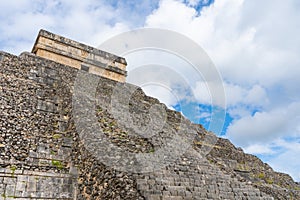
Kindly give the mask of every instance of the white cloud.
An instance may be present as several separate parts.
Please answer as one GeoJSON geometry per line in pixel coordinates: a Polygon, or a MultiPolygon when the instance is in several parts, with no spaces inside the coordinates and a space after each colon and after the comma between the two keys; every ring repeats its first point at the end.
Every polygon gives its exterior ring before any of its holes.
{"type": "Polygon", "coordinates": [[[300,102],[296,103],[292,103],[286,107],[276,109],[266,112],[257,112],[252,116],[246,116],[234,121],[228,128],[227,137],[233,141],[234,143],[243,147],[247,147],[254,144],[261,143],[269,142],[273,141],[282,137],[294,137],[300,134],[299,130],[297,130],[298,124],[300,117],[300,102]]]}
{"type": "Polygon", "coordinates": [[[173,106],[179,102],[183,100],[189,101],[195,99],[188,93],[190,89],[189,85],[192,84],[191,81],[187,75],[188,74],[187,69],[189,69],[189,64],[177,56],[157,49],[152,50],[146,49],[140,49],[140,50],[129,53],[125,55],[127,62],[129,63],[127,68],[128,72],[127,82],[137,85],[142,87],[146,94],[153,96],[157,98],[162,102],[166,104],[169,108],[173,106]]]}
{"type": "Polygon", "coordinates": [[[183,3],[179,1],[171,0],[161,0],[159,4],[159,8],[156,10],[149,16],[148,17],[146,21],[146,26],[157,27],[164,27],[168,29],[179,29],[178,25],[182,26],[181,28],[183,29],[190,24],[193,18],[197,14],[195,10],[195,9],[192,8],[187,6],[183,3]],[[174,15],[174,11],[176,11],[176,15],[174,15]]]}
{"type": "Polygon", "coordinates": [[[193,93],[195,94],[196,100],[202,104],[206,104],[211,105],[212,103],[212,99],[211,92],[213,92],[209,90],[208,85],[206,82],[202,81],[198,81],[196,84],[195,89],[194,87],[193,93]]]}
{"type": "MultiPolygon", "coordinates": [[[[217,1],[211,6],[203,9],[200,16],[197,16],[197,12],[191,7],[177,1],[167,0],[162,0],[159,8],[148,17],[146,23],[147,27],[157,27],[166,28],[183,33],[187,35],[204,47],[218,67],[224,77],[232,82],[245,85],[254,84],[258,84],[264,87],[270,87],[277,83],[288,79],[291,75],[290,70],[299,72],[299,68],[294,68],[300,64],[296,56],[295,44],[291,45],[292,49],[288,46],[283,45],[287,37],[288,43],[300,34],[299,28],[295,28],[295,22],[299,15],[292,6],[291,0],[288,6],[284,5],[285,9],[281,10],[282,1],[276,1],[272,2],[273,11],[269,9],[270,3],[263,2],[235,0],[217,1]],[[282,19],[286,19],[285,30],[280,27],[276,27],[276,32],[271,29],[266,29],[263,27],[272,26],[274,22],[282,19]],[[252,7],[254,3],[259,10],[258,14],[252,9],[250,14],[247,6],[252,7]],[[275,38],[281,42],[269,43],[270,38],[275,38]],[[278,13],[277,15],[271,14],[270,18],[268,13],[278,13]],[[253,16],[254,11],[256,13],[254,18],[253,16]],[[176,14],[174,16],[174,10],[176,10],[176,14]]],[[[297,38],[295,43],[299,42],[297,38]]]]}
{"type": "Polygon", "coordinates": [[[273,154],[275,153],[270,146],[269,146],[265,144],[253,144],[255,145],[251,145],[245,148],[244,149],[245,152],[251,154],[273,154]]]}
{"type": "Polygon", "coordinates": [[[247,105],[255,107],[262,107],[268,103],[269,102],[265,89],[263,88],[259,85],[254,85],[250,87],[252,88],[243,88],[242,86],[235,84],[230,84],[226,83],[225,86],[226,98],[227,102],[227,106],[231,107],[234,106],[241,104],[247,105]]]}
{"type": "Polygon", "coordinates": [[[234,143],[244,147],[250,144],[257,142],[264,142],[272,140],[273,138],[277,138],[284,133],[285,127],[285,114],[280,111],[276,111],[271,113],[263,112],[258,112],[253,116],[247,116],[235,121],[229,126],[227,131],[227,135],[234,143]]]}
{"type": "Polygon", "coordinates": [[[249,111],[254,108],[262,108],[269,103],[269,100],[265,89],[258,85],[254,85],[249,88],[245,88],[239,85],[223,82],[224,83],[210,82],[202,81],[198,81],[193,89],[194,94],[197,102],[208,105],[214,104],[222,107],[222,98],[216,95],[214,101],[212,98],[212,93],[218,93],[219,88],[223,88],[226,96],[226,104],[230,112],[235,109],[243,107],[243,106],[247,105],[249,111]]]}
{"type": "Polygon", "coordinates": [[[126,23],[126,17],[119,16],[114,13],[119,8],[115,8],[103,1],[90,0],[84,1],[57,0],[55,1],[41,1],[25,0],[21,2],[13,1],[8,1],[0,3],[0,8],[2,11],[0,14],[0,41],[1,49],[17,54],[21,53],[23,51],[30,51],[31,49],[39,29],[43,28],[56,33],[94,46],[98,46],[102,42],[116,34],[129,30],[131,24],[127,21],[126,23]]]}
{"type": "Polygon", "coordinates": [[[188,5],[193,6],[195,6],[200,3],[201,0],[188,0],[188,5]]]}

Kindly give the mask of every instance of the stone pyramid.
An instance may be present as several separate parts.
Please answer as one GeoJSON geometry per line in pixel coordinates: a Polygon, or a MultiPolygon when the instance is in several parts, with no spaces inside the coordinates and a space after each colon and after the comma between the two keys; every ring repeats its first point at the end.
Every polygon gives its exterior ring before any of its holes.
{"type": "Polygon", "coordinates": [[[182,199],[300,199],[300,187],[289,175],[276,172],[256,157],[245,153],[225,139],[219,138],[212,133],[206,131],[201,125],[193,124],[178,112],[168,109],[156,99],[145,95],[141,88],[124,82],[126,75],[126,61],[122,58],[45,31],[41,31],[32,53],[22,53],[19,57],[5,52],[0,52],[0,104],[1,108],[0,123],[0,199],[79,199],[121,199],[177,200],[182,199]],[[155,130],[155,134],[151,135],[156,125],[162,125],[155,130]],[[150,129],[139,129],[135,127],[150,127],[150,129]],[[166,123],[159,124],[163,117],[166,123]],[[98,58],[93,60],[89,56],[98,58]],[[146,132],[151,134],[142,135],[146,132]]]}

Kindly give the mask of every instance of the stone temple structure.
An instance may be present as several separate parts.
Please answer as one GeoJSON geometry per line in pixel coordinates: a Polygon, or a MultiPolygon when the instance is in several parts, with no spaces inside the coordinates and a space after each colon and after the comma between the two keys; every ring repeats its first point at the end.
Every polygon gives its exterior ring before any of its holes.
{"type": "Polygon", "coordinates": [[[126,63],[125,59],[103,51],[97,49],[77,42],[69,39],[49,32],[42,29],[39,33],[33,48],[31,52],[38,56],[57,62],[61,64],[69,66],[86,71],[90,73],[96,74],[116,81],[125,82],[126,74],[126,63]]]}
{"type": "Polygon", "coordinates": [[[273,171],[271,167],[252,155],[246,154],[226,140],[206,131],[201,125],[193,124],[179,113],[168,109],[156,99],[145,95],[139,87],[126,83],[126,62],[124,58],[102,51],[49,32],[41,30],[31,53],[23,53],[17,56],[4,52],[0,53],[0,200],[20,199],[59,200],[76,199],[80,200],[109,199],[133,199],[166,200],[199,199],[300,199],[300,187],[289,175],[273,171]],[[134,128],[161,121],[159,109],[153,109],[155,106],[165,110],[165,122],[159,131],[150,129],[144,130],[134,128]],[[145,138],[139,133],[145,131],[157,131],[157,133],[145,138]],[[150,162],[145,167],[139,158],[149,158],[150,162]],[[188,145],[177,147],[185,143],[175,138],[185,138],[188,145]]]}

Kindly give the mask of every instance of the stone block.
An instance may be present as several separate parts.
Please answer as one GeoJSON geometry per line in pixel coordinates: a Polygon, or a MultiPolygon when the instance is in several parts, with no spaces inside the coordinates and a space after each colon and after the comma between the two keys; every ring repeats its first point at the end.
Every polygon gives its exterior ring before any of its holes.
{"type": "Polygon", "coordinates": [[[161,196],[159,195],[151,195],[146,199],[151,200],[161,200],[161,196]]]}
{"type": "Polygon", "coordinates": [[[5,191],[6,198],[7,197],[14,197],[15,195],[15,191],[16,185],[7,185],[5,191]]]}
{"type": "Polygon", "coordinates": [[[18,179],[16,186],[16,191],[25,191],[26,186],[26,182],[20,181],[18,179]]]}
{"type": "Polygon", "coordinates": [[[11,185],[16,185],[16,178],[4,177],[3,182],[4,184],[11,185]]]}
{"type": "Polygon", "coordinates": [[[39,110],[47,112],[56,113],[57,111],[57,106],[53,103],[45,101],[39,100],[38,101],[37,106],[37,110],[39,110]]]}
{"type": "Polygon", "coordinates": [[[36,186],[36,181],[30,181],[29,183],[28,181],[26,188],[27,188],[27,192],[36,192],[37,187],[36,186]]]}
{"type": "Polygon", "coordinates": [[[2,183],[0,183],[0,194],[4,194],[5,190],[5,187],[6,185],[2,183]]]}
{"type": "Polygon", "coordinates": [[[178,196],[163,196],[162,200],[182,200],[185,198],[178,196]]]}

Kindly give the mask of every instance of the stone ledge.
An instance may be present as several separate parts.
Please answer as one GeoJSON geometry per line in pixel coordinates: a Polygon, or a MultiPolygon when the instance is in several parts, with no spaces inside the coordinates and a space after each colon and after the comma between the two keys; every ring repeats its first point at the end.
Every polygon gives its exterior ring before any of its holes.
{"type": "Polygon", "coordinates": [[[69,173],[65,173],[59,172],[60,173],[48,172],[33,171],[29,170],[13,170],[5,168],[0,168],[0,177],[11,177],[15,178],[18,176],[37,176],[46,177],[63,178],[70,178],[73,176],[69,173]]]}
{"type": "MultiPolygon", "coordinates": [[[[42,36],[49,39],[57,41],[66,45],[87,51],[93,54],[113,60],[115,60],[123,64],[127,65],[126,60],[123,58],[115,55],[98,49],[87,45],[64,37],[59,35],[57,35],[48,31],[41,29],[39,33],[39,36],[42,36]]],[[[32,50],[33,53],[35,51],[34,47],[38,44],[36,42],[32,50]]],[[[37,40],[35,41],[37,42],[37,40]]]]}
{"type": "Polygon", "coordinates": [[[41,29],[31,52],[40,57],[48,59],[64,65],[70,66],[77,69],[86,71],[93,74],[111,79],[120,82],[124,82],[127,75],[126,67],[127,65],[126,60],[123,58],[115,55],[89,46],[75,41],[49,32],[41,29]]]}

